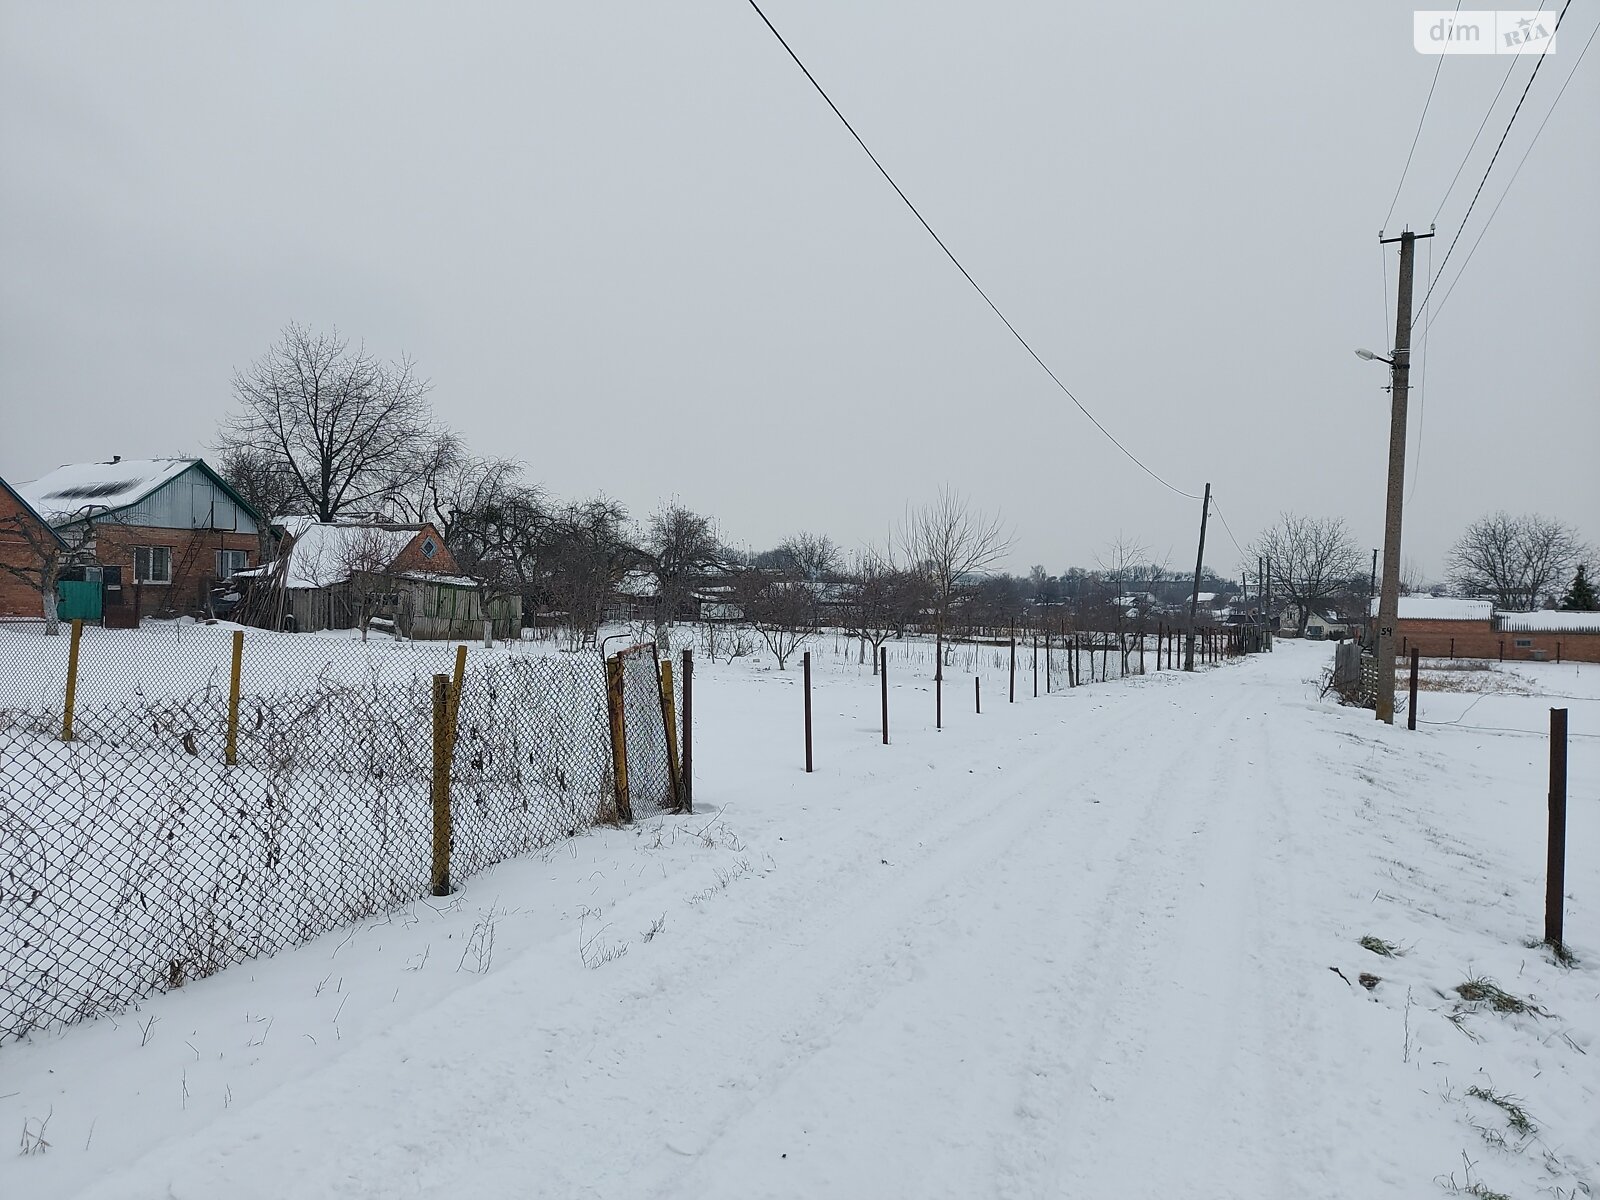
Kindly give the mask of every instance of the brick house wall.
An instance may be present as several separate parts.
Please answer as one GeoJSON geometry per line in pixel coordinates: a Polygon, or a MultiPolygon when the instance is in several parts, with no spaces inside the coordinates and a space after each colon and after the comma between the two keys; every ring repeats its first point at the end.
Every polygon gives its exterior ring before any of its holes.
{"type": "Polygon", "coordinates": [[[1600,662],[1600,633],[1517,632],[1497,630],[1492,621],[1432,620],[1399,619],[1396,626],[1397,645],[1402,659],[1407,659],[1414,647],[1424,657],[1489,659],[1511,661],[1532,661],[1536,651],[1542,651],[1548,660],[1600,662]]]}
{"type": "MultiPolygon", "coordinates": [[[[0,485],[0,562],[18,567],[29,572],[36,571],[41,565],[34,549],[16,526],[18,521],[25,522],[39,531],[40,536],[48,538],[43,526],[17,499],[8,488],[0,485]]],[[[40,589],[6,570],[0,570],[0,617],[42,618],[44,611],[40,589]]]]}
{"type": "Polygon", "coordinates": [[[463,573],[438,532],[430,525],[425,525],[389,567],[389,573],[421,572],[445,575],[459,575],[463,573]],[[431,558],[424,553],[424,544],[430,540],[436,548],[431,558]]]}
{"type": "Polygon", "coordinates": [[[256,534],[214,530],[165,528],[108,523],[94,527],[95,561],[103,566],[121,567],[124,593],[131,605],[137,592],[142,615],[179,615],[204,610],[209,590],[217,579],[215,551],[223,549],[246,552],[249,565],[255,565],[259,555],[259,540],[256,534]],[[145,583],[141,589],[135,586],[135,548],[140,546],[165,547],[170,550],[172,579],[169,584],[145,583]]]}

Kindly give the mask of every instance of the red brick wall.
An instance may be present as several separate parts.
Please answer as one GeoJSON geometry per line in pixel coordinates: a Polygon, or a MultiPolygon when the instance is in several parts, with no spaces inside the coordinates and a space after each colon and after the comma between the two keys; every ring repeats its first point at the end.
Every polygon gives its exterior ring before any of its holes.
{"type": "Polygon", "coordinates": [[[95,527],[95,560],[101,564],[121,566],[126,602],[132,605],[135,593],[134,552],[135,546],[165,546],[171,550],[172,581],[169,585],[147,584],[142,587],[141,606],[143,615],[179,615],[203,610],[208,590],[216,578],[216,550],[223,549],[247,551],[252,566],[258,558],[259,544],[256,534],[223,531],[168,529],[107,523],[95,527]]]}
{"type": "Polygon", "coordinates": [[[397,558],[391,569],[395,573],[418,571],[435,574],[458,575],[462,573],[455,559],[436,530],[431,525],[424,527],[397,558]],[[424,555],[421,548],[424,541],[431,537],[439,548],[431,559],[424,555]]]}
{"type": "MultiPolygon", "coordinates": [[[[33,548],[17,528],[17,520],[23,521],[38,530],[40,525],[5,488],[0,488],[0,563],[17,566],[30,573],[36,571],[41,564],[33,548]]],[[[39,618],[43,615],[42,596],[37,587],[0,568],[0,616],[39,618]]]]}
{"type": "Polygon", "coordinates": [[[1425,657],[1453,657],[1531,661],[1536,650],[1542,650],[1548,660],[1600,662],[1600,633],[1565,634],[1547,633],[1519,633],[1495,630],[1490,621],[1401,620],[1397,621],[1397,645],[1400,656],[1406,659],[1414,647],[1425,657]],[[1517,647],[1518,640],[1530,641],[1532,645],[1517,647]]]}

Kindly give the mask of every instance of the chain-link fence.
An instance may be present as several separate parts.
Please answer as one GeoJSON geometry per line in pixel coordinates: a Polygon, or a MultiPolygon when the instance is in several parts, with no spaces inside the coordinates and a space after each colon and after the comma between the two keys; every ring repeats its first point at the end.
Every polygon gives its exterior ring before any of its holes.
{"type": "MultiPolygon", "coordinates": [[[[533,655],[517,643],[457,659],[458,647],[437,643],[362,642],[185,626],[110,631],[94,628],[50,637],[38,626],[0,627],[0,1040],[105,1012],[427,894],[437,871],[434,676],[462,671],[452,702],[444,807],[449,874],[458,881],[489,865],[547,844],[617,814],[604,665],[597,655],[533,655]]],[[[644,713],[639,694],[656,701],[655,739],[642,724],[626,758],[640,779],[668,778],[660,691],[652,654],[628,671],[627,711],[644,713]]]]}

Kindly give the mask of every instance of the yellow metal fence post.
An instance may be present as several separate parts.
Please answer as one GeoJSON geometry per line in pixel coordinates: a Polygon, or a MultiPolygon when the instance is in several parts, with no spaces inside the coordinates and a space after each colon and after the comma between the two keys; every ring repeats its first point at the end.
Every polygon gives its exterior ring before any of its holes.
{"type": "Polygon", "coordinates": [[[629,793],[624,712],[623,665],[621,656],[606,661],[608,710],[611,737],[614,791],[618,820],[631,823],[633,818],[629,793]]]}
{"type": "Polygon", "coordinates": [[[73,729],[76,687],[79,660],[79,654],[83,623],[82,618],[74,618],[71,623],[71,629],[68,670],[66,684],[61,741],[70,742],[74,739],[73,729]]]}
{"type": "Polygon", "coordinates": [[[227,732],[226,736],[225,761],[227,765],[235,765],[237,760],[237,736],[244,634],[242,630],[238,630],[233,633],[227,732]]]}
{"type": "Polygon", "coordinates": [[[441,673],[433,676],[432,729],[432,768],[431,791],[433,827],[431,873],[432,894],[437,897],[451,894],[449,871],[451,841],[450,770],[453,748],[451,733],[452,700],[449,676],[441,673]]]}
{"type": "Polygon", "coordinates": [[[455,744],[457,723],[467,657],[467,646],[463,644],[457,647],[452,681],[449,717],[450,722],[449,735],[452,751],[455,744]]]}
{"type": "Polygon", "coordinates": [[[677,728],[673,668],[670,658],[659,661],[660,696],[667,743],[669,777],[675,809],[681,810],[683,806],[683,797],[677,728]]]}

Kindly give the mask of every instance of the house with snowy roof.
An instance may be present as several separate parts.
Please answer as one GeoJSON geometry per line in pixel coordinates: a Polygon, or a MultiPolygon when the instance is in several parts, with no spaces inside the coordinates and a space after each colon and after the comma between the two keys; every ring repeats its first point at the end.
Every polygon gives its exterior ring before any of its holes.
{"type": "Polygon", "coordinates": [[[440,532],[431,523],[409,524],[364,520],[321,522],[309,517],[292,517],[279,522],[280,548],[276,560],[236,574],[241,594],[235,617],[246,623],[299,632],[380,627],[414,638],[466,638],[481,635],[486,615],[492,622],[496,637],[517,637],[521,630],[520,596],[492,596],[486,612],[480,581],[462,571],[440,532]]]}
{"type": "Polygon", "coordinates": [[[170,615],[207,612],[212,584],[247,566],[259,553],[260,515],[201,458],[130,460],[114,457],[110,461],[65,465],[15,489],[18,494],[73,550],[75,565],[62,576],[100,585],[95,593],[104,610],[70,614],[104,618],[108,625],[134,625],[141,614],[170,615]]]}

